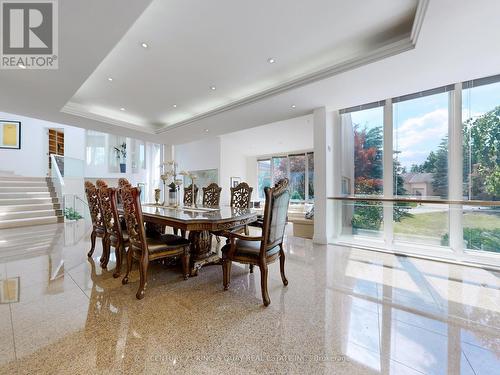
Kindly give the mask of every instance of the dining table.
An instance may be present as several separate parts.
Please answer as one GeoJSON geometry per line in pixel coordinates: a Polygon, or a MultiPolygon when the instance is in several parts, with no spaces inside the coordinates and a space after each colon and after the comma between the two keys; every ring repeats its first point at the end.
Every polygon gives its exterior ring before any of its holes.
{"type": "Polygon", "coordinates": [[[190,258],[191,276],[196,276],[199,269],[206,265],[217,264],[221,264],[221,259],[217,252],[212,250],[212,244],[213,232],[218,232],[229,231],[249,224],[257,220],[257,212],[249,208],[236,208],[228,206],[212,207],[208,207],[199,205],[195,206],[167,206],[151,203],[142,203],[142,214],[148,230],[156,230],[163,233],[166,226],[178,229],[185,232],[189,232],[188,237],[190,244],[190,258]]]}

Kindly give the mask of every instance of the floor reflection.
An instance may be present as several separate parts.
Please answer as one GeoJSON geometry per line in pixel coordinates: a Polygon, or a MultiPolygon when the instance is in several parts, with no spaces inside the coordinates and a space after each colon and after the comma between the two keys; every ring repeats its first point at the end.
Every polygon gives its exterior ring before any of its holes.
{"type": "Polygon", "coordinates": [[[127,286],[113,278],[114,258],[106,271],[99,268],[100,246],[96,250],[93,260],[86,259],[89,244],[87,226],[81,223],[24,229],[29,235],[21,240],[20,231],[0,231],[0,282],[19,277],[19,302],[0,303],[0,373],[86,373],[262,373],[435,374],[498,374],[500,366],[500,283],[498,274],[484,270],[335,246],[317,246],[306,240],[287,236],[287,273],[290,283],[286,288],[281,285],[278,265],[271,266],[269,288],[272,304],[266,309],[261,304],[259,270],[251,275],[245,267],[233,266],[231,289],[225,293],[222,289],[222,272],[218,266],[204,268],[198,276],[183,282],[179,266],[152,263],[146,299],[139,301],[134,298],[139,275],[135,269],[127,286]]]}

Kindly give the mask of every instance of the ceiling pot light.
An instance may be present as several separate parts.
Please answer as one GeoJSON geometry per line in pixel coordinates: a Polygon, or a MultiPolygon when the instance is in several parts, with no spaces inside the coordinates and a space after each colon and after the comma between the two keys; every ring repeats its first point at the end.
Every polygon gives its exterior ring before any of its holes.
{"type": "Polygon", "coordinates": [[[268,63],[272,64],[276,62],[276,59],[271,57],[270,59],[269,57],[268,61],[267,59],[268,63]]]}
{"type": "Polygon", "coordinates": [[[177,105],[175,104],[172,105],[173,108],[177,108],[177,105]]]}
{"type": "Polygon", "coordinates": [[[149,46],[146,42],[142,42],[141,45],[144,49],[150,48],[149,47],[149,46]]]}
{"type": "Polygon", "coordinates": [[[108,77],[107,79],[110,83],[111,81],[112,83],[113,79],[112,77],[108,77]]]}
{"type": "Polygon", "coordinates": [[[120,108],[121,111],[125,111],[126,109],[123,107],[120,108]]]}
{"type": "Polygon", "coordinates": [[[291,105],[291,108],[294,109],[296,108],[296,105],[292,104],[294,105],[291,105]]]}
{"type": "Polygon", "coordinates": [[[210,86],[210,89],[213,91],[217,90],[216,89],[216,87],[217,86],[214,85],[210,86]]]}

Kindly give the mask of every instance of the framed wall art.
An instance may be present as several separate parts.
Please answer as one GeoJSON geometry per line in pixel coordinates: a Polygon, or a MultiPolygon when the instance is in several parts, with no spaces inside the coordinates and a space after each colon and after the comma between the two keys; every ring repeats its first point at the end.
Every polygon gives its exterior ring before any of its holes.
{"type": "Polygon", "coordinates": [[[239,177],[231,177],[230,180],[230,186],[234,188],[234,187],[238,186],[241,182],[241,178],[239,177]]]}
{"type": "Polygon", "coordinates": [[[10,121],[0,120],[0,149],[21,149],[21,122],[15,121],[10,121]]]}

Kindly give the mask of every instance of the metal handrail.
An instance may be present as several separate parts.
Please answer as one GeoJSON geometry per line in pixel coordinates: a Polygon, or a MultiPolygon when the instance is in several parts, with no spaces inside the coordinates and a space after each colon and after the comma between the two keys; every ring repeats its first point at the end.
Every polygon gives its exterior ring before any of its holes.
{"type": "Polygon", "coordinates": [[[402,198],[387,198],[383,197],[363,196],[342,196],[340,197],[328,197],[327,199],[331,200],[350,201],[362,201],[383,202],[406,203],[418,203],[441,204],[459,205],[474,206],[483,206],[500,207],[500,201],[490,201],[468,200],[444,200],[438,199],[434,200],[430,199],[402,198]]]}

